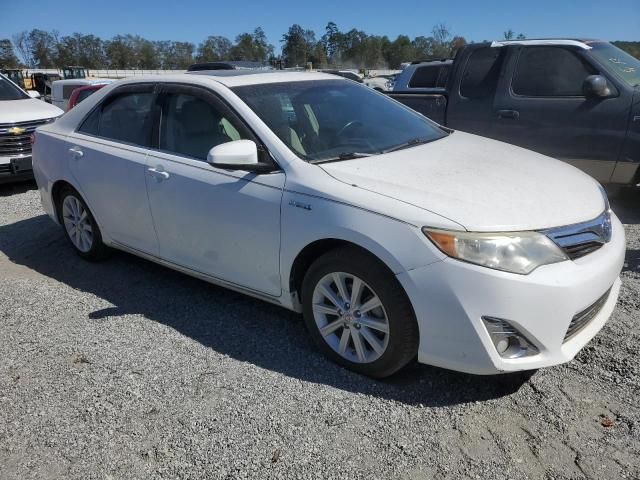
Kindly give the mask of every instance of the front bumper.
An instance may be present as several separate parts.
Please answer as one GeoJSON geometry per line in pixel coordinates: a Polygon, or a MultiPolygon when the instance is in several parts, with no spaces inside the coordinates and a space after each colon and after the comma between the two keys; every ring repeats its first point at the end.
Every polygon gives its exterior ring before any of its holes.
{"type": "Polygon", "coordinates": [[[32,159],[31,154],[27,156],[17,157],[0,157],[0,184],[17,181],[33,179],[32,159]]]}
{"type": "Polygon", "coordinates": [[[428,266],[399,274],[398,278],[411,300],[419,323],[420,337],[418,360],[423,363],[474,374],[487,374],[536,369],[568,362],[598,333],[613,312],[618,296],[621,283],[619,277],[626,251],[624,229],[617,217],[612,215],[613,232],[611,241],[595,252],[579,259],[540,267],[528,275],[512,274],[470,264],[448,258],[428,266]],[[497,352],[481,319],[483,315],[507,320],[528,338],[539,350],[539,354],[515,359],[502,358],[497,352]],[[564,341],[571,319],[603,296],[610,289],[608,297],[596,316],[575,335],[564,341]]]}

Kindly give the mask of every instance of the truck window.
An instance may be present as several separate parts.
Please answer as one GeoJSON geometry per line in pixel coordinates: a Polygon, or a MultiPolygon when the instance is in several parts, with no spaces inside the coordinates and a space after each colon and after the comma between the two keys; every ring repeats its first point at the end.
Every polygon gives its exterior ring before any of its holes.
{"type": "Polygon", "coordinates": [[[416,68],[410,80],[409,85],[410,88],[435,88],[437,83],[438,78],[440,69],[440,66],[425,66],[416,68]]]}
{"type": "Polygon", "coordinates": [[[483,47],[472,52],[467,62],[461,83],[460,94],[464,97],[471,99],[484,99],[492,97],[495,93],[505,54],[505,48],[483,47]]]}
{"type": "Polygon", "coordinates": [[[517,66],[512,83],[513,94],[531,97],[554,97],[583,96],[583,83],[587,77],[598,73],[594,68],[572,51],[559,47],[525,47],[519,57],[517,66]]]}
{"type": "Polygon", "coordinates": [[[451,65],[445,65],[440,68],[440,71],[438,79],[436,84],[436,88],[444,88],[447,86],[449,75],[451,69],[451,65]]]}

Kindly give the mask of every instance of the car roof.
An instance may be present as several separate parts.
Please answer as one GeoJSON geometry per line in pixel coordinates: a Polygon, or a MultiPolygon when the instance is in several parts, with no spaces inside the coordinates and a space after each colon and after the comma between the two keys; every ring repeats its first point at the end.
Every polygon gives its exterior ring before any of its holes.
{"type": "Polygon", "coordinates": [[[334,75],[318,72],[275,71],[245,70],[215,70],[211,71],[196,71],[185,74],[171,76],[173,80],[178,79],[185,83],[185,77],[204,77],[209,78],[229,87],[263,84],[285,82],[308,81],[315,80],[335,80],[340,78],[334,75]]]}
{"type": "Polygon", "coordinates": [[[542,46],[546,45],[551,46],[573,46],[587,50],[592,48],[590,44],[603,42],[601,40],[591,39],[579,39],[557,38],[541,38],[539,39],[506,40],[490,42],[492,47],[499,47],[511,45],[515,45],[542,46]]]}
{"type": "Polygon", "coordinates": [[[215,61],[211,62],[203,62],[190,65],[187,70],[190,72],[198,71],[215,70],[251,69],[264,70],[273,70],[275,69],[271,66],[262,62],[252,61],[215,61]]]}

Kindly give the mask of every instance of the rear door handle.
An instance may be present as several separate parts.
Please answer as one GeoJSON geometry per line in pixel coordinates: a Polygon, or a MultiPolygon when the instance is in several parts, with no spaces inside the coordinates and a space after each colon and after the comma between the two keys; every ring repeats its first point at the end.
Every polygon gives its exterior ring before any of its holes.
{"type": "Polygon", "coordinates": [[[81,148],[77,146],[74,146],[68,149],[69,153],[75,158],[78,159],[83,157],[84,153],[81,148]]]}
{"type": "Polygon", "coordinates": [[[164,170],[160,170],[156,168],[148,168],[148,173],[159,181],[161,181],[166,180],[170,178],[170,174],[164,170]]]}
{"type": "Polygon", "coordinates": [[[515,119],[515,120],[519,119],[520,115],[518,111],[514,110],[510,110],[506,109],[508,110],[498,110],[497,114],[499,118],[510,119],[515,119]]]}

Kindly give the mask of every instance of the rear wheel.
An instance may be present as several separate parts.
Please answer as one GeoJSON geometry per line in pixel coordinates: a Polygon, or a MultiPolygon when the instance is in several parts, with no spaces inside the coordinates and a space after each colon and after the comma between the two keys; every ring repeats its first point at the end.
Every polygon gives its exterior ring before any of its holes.
{"type": "Polygon", "coordinates": [[[88,260],[100,260],[108,256],[109,250],[103,242],[100,230],[92,214],[81,196],[73,188],[66,188],[60,193],[58,208],[63,229],[68,240],[80,256],[88,260]]]}
{"type": "Polygon", "coordinates": [[[346,247],[331,251],[314,262],[305,276],[302,291],[303,312],[306,325],[314,341],[323,353],[336,362],[352,370],[372,377],[381,378],[393,374],[415,358],[419,339],[418,329],[412,307],[404,291],[391,271],[376,259],[356,248],[346,247]]]}

